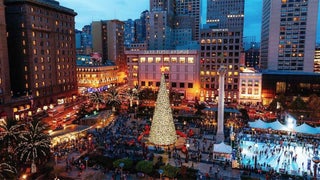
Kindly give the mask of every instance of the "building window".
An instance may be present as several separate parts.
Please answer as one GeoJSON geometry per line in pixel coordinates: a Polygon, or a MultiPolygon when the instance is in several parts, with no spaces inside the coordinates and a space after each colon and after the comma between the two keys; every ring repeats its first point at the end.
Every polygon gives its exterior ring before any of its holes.
{"type": "Polygon", "coordinates": [[[177,87],[177,86],[176,82],[172,82],[171,85],[171,87],[175,87],[173,88],[177,87]]]}
{"type": "Polygon", "coordinates": [[[145,57],[141,57],[140,59],[140,63],[145,63],[146,59],[145,57]]]}
{"type": "Polygon", "coordinates": [[[148,57],[148,63],[153,63],[153,57],[148,57]]]}
{"type": "Polygon", "coordinates": [[[185,83],[180,83],[180,88],[185,88],[185,83]]]}
{"type": "Polygon", "coordinates": [[[141,84],[141,86],[145,86],[145,81],[142,81],[141,84]]]}
{"type": "Polygon", "coordinates": [[[179,59],[179,63],[180,63],[184,64],[185,62],[185,57],[180,57],[179,59]]]}
{"type": "Polygon", "coordinates": [[[189,64],[193,64],[194,62],[194,58],[192,57],[188,57],[188,62],[189,64]]]}
{"type": "Polygon", "coordinates": [[[193,88],[193,83],[188,83],[188,88],[193,88]]]}

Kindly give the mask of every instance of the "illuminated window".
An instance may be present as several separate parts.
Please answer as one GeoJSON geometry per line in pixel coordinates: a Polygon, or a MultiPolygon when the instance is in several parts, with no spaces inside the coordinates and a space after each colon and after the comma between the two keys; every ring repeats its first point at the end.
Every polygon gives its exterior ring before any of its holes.
{"type": "Polygon", "coordinates": [[[26,49],[23,49],[23,54],[26,54],[26,49]]]}
{"type": "Polygon", "coordinates": [[[38,88],[39,87],[38,83],[35,83],[35,87],[38,88]]]}
{"type": "Polygon", "coordinates": [[[146,58],[145,57],[141,57],[140,59],[140,63],[145,63],[146,62],[146,58]]]}
{"type": "Polygon", "coordinates": [[[25,89],[26,87],[28,90],[29,87],[27,82],[25,85],[25,89]]]}
{"type": "Polygon", "coordinates": [[[188,62],[189,64],[193,64],[194,62],[194,58],[192,57],[188,57],[188,62]]]}
{"type": "Polygon", "coordinates": [[[246,94],[246,89],[245,88],[241,88],[241,94],[246,94]]]}
{"type": "Polygon", "coordinates": [[[22,32],[22,36],[24,37],[25,36],[25,32],[22,32]]]}
{"type": "Polygon", "coordinates": [[[24,66],[24,70],[27,71],[28,71],[28,67],[26,66],[24,66]]]}
{"type": "Polygon", "coordinates": [[[33,54],[37,55],[35,54],[37,54],[37,49],[33,49],[33,54]]]}
{"type": "Polygon", "coordinates": [[[241,83],[242,86],[245,86],[246,84],[246,80],[242,80],[241,83]]]}
{"type": "Polygon", "coordinates": [[[56,19],[55,24],[55,25],[59,25],[59,23],[56,19]]]}
{"type": "Polygon", "coordinates": [[[36,34],[34,33],[36,32],[32,32],[32,37],[35,37],[36,34]]]}
{"type": "Polygon", "coordinates": [[[61,67],[60,66],[59,64],[57,68],[59,71],[61,67]]]}
{"type": "Polygon", "coordinates": [[[36,45],[36,41],[34,39],[32,42],[33,45],[36,45]]]}
{"type": "Polygon", "coordinates": [[[22,41],[23,46],[27,45],[26,44],[25,40],[22,41]]]}
{"type": "Polygon", "coordinates": [[[44,70],[45,70],[45,68],[42,64],[41,69],[44,70]]]}
{"type": "Polygon", "coordinates": [[[148,57],[148,63],[153,63],[153,57],[148,57]]]}
{"type": "Polygon", "coordinates": [[[185,61],[185,57],[180,57],[179,59],[179,63],[180,63],[184,64],[186,60],[185,61]]]}
{"type": "Polygon", "coordinates": [[[177,57],[171,57],[171,62],[173,63],[177,63],[177,57]]]}
{"type": "Polygon", "coordinates": [[[35,79],[38,79],[38,74],[35,74],[35,79]]]}
{"type": "Polygon", "coordinates": [[[156,63],[160,63],[161,61],[161,57],[156,57],[156,61],[155,59],[156,63]]]}
{"type": "Polygon", "coordinates": [[[164,63],[169,63],[169,57],[164,57],[164,63]]]}
{"type": "Polygon", "coordinates": [[[36,92],[36,96],[38,97],[40,95],[38,89],[36,92]]]}

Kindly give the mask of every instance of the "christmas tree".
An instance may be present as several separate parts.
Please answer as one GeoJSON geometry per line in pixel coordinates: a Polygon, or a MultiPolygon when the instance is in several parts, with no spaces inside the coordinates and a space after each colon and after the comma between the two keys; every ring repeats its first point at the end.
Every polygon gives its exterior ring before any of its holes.
{"type": "Polygon", "coordinates": [[[175,127],[173,119],[172,110],[170,105],[169,96],[166,86],[164,74],[163,75],[162,73],[161,78],[160,86],[157,98],[155,109],[151,126],[150,134],[149,139],[150,142],[156,145],[164,146],[167,145],[171,145],[175,143],[177,139],[175,127]]]}

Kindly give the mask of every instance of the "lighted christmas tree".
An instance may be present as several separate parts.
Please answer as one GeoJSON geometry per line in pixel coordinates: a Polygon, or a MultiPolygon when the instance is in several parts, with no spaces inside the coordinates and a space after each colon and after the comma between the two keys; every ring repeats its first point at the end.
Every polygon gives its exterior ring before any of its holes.
{"type": "Polygon", "coordinates": [[[175,127],[173,119],[172,110],[170,105],[169,96],[166,86],[164,74],[163,75],[162,73],[161,78],[160,86],[158,94],[154,113],[152,121],[149,139],[150,142],[156,145],[164,146],[167,145],[171,145],[175,143],[177,139],[175,127]]]}

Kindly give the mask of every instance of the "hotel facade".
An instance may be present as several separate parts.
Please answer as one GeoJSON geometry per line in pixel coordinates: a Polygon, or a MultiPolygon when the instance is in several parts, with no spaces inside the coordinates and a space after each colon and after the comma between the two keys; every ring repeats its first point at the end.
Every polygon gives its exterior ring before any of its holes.
{"type": "Polygon", "coordinates": [[[160,85],[160,79],[162,71],[165,75],[167,84],[169,89],[180,93],[182,97],[188,100],[193,100],[200,96],[199,71],[199,55],[198,51],[194,50],[145,50],[141,51],[125,51],[128,67],[128,85],[132,88],[137,85],[141,88],[150,88],[156,91],[160,85]]]}

